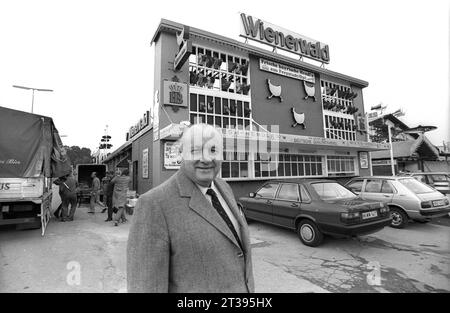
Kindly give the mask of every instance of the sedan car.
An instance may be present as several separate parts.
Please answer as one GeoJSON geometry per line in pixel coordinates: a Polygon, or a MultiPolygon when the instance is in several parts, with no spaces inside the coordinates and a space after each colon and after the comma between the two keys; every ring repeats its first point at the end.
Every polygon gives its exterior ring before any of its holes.
{"type": "Polygon", "coordinates": [[[392,222],[391,226],[395,228],[404,228],[411,219],[420,222],[428,222],[431,218],[445,216],[450,210],[449,200],[443,194],[411,177],[391,176],[371,176],[369,177],[359,177],[351,179],[345,186],[356,194],[359,194],[362,199],[369,200],[384,201],[389,207],[392,218],[392,222]]]}
{"type": "Polygon", "coordinates": [[[405,173],[401,176],[409,176],[414,178],[421,182],[422,182],[432,187],[443,194],[450,196],[450,174],[446,172],[413,172],[409,173],[405,173]]]}
{"type": "Polygon", "coordinates": [[[391,223],[391,219],[388,207],[379,201],[362,200],[356,195],[335,181],[330,180],[304,179],[297,179],[293,180],[276,180],[267,182],[254,193],[250,193],[248,197],[241,197],[238,204],[248,220],[255,220],[295,230],[303,244],[314,247],[320,245],[324,235],[344,236],[346,237],[372,233],[380,230],[391,223]]]}

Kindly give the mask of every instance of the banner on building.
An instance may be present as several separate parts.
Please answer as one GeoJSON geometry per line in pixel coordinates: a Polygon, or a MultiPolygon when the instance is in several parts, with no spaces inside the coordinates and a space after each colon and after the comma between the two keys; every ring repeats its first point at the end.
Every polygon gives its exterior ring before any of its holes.
{"type": "Polygon", "coordinates": [[[149,165],[148,152],[148,148],[147,148],[143,150],[142,159],[142,177],[145,178],[149,178],[149,165]]]}
{"type": "Polygon", "coordinates": [[[275,62],[260,58],[260,68],[261,70],[296,79],[306,81],[311,83],[315,83],[315,77],[313,73],[308,72],[288,66],[275,62]]]}

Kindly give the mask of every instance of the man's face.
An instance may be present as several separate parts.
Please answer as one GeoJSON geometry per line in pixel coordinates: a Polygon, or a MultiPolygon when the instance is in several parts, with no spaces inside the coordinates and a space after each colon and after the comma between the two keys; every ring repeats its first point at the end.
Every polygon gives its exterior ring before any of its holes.
{"type": "Polygon", "coordinates": [[[94,178],[96,176],[95,173],[92,173],[91,176],[91,178],[94,178]]]}
{"type": "Polygon", "coordinates": [[[217,175],[221,168],[223,148],[222,138],[214,133],[212,137],[206,138],[200,133],[196,134],[194,133],[191,137],[192,140],[184,141],[182,155],[183,161],[181,167],[184,173],[194,182],[205,187],[209,187],[211,183],[217,175]]]}

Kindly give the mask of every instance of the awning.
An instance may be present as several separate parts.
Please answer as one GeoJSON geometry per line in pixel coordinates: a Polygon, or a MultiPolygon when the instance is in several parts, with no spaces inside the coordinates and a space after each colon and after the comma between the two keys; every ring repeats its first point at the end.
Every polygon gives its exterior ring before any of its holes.
{"type": "MultiPolygon", "coordinates": [[[[420,135],[416,140],[411,140],[394,142],[392,143],[393,149],[393,158],[405,158],[416,159],[420,157],[422,158],[435,159],[439,159],[439,151],[424,135],[420,135]]],[[[390,158],[390,151],[380,151],[372,154],[372,159],[385,159],[390,158]]]]}
{"type": "MultiPolygon", "coordinates": [[[[245,130],[226,128],[219,128],[223,135],[225,140],[230,139],[254,141],[265,141],[294,144],[306,147],[304,148],[336,149],[372,151],[385,150],[389,149],[389,144],[384,143],[380,143],[360,141],[353,141],[333,139],[319,137],[284,134],[270,132],[245,130]]],[[[171,124],[160,130],[160,139],[172,140],[176,140],[180,138],[186,126],[178,124],[171,124]]]]}

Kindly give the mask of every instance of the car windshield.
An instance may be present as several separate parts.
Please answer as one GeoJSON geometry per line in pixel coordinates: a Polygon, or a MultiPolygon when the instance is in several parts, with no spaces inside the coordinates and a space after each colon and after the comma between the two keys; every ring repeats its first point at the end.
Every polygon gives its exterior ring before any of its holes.
{"type": "Polygon", "coordinates": [[[337,183],[331,182],[327,182],[325,183],[316,183],[312,184],[312,186],[322,200],[331,200],[346,199],[350,199],[357,198],[357,195],[356,195],[352,192],[341,185],[337,183]]]}
{"type": "Polygon", "coordinates": [[[407,178],[409,179],[399,179],[399,182],[402,184],[411,191],[416,194],[431,193],[436,191],[427,185],[418,181],[418,180],[411,178],[407,178]]]}

